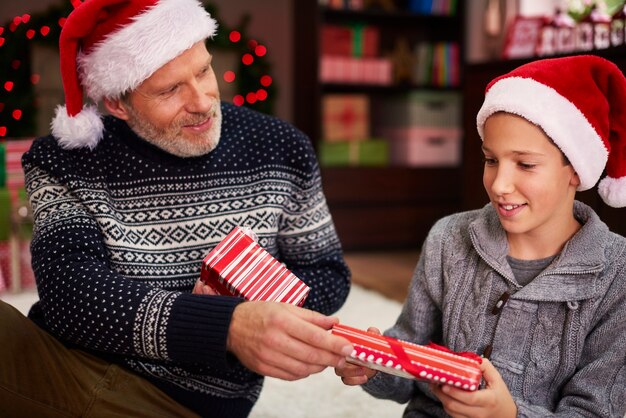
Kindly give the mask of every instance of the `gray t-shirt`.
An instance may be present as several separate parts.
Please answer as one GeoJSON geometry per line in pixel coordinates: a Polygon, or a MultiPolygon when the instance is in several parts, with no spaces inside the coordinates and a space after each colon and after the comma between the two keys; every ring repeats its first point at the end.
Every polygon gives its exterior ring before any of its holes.
{"type": "Polygon", "coordinates": [[[559,254],[545,258],[534,260],[523,260],[514,258],[510,256],[507,256],[508,262],[514,274],[515,278],[519,285],[524,286],[529,283],[547,267],[556,257],[559,254]]]}

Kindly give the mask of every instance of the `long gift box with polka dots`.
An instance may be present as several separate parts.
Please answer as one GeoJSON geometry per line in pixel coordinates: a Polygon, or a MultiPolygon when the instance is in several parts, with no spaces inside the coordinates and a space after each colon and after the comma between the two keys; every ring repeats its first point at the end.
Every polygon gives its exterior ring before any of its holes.
{"type": "Polygon", "coordinates": [[[437,344],[419,345],[389,337],[361,330],[337,323],[332,329],[332,333],[346,338],[353,344],[354,350],[346,361],[406,378],[424,380],[441,384],[446,384],[466,390],[473,391],[479,388],[482,376],[480,369],[481,358],[473,353],[457,353],[437,344]]]}
{"type": "Polygon", "coordinates": [[[254,234],[251,230],[239,227],[235,227],[203,260],[201,271],[201,280],[215,290],[218,294],[242,297],[247,300],[255,301],[259,300],[281,302],[301,306],[308,295],[310,288],[257,243],[254,234]]]}

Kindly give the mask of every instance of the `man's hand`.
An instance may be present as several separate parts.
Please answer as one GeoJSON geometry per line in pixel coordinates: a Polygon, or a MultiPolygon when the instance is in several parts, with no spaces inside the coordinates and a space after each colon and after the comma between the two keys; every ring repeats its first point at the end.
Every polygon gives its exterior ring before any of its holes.
{"type": "Polygon", "coordinates": [[[246,367],[262,375],[288,380],[297,380],[319,372],[328,367],[342,367],[345,363],[345,357],[354,350],[348,340],[327,332],[338,320],[332,317],[328,317],[313,311],[282,303],[257,301],[240,303],[234,310],[230,326],[227,347],[246,367]]]}
{"type": "MultiPolygon", "coordinates": [[[[335,372],[337,376],[341,377],[343,384],[350,386],[361,385],[365,383],[375,375],[378,371],[363,366],[351,364],[346,362],[343,366],[335,367],[335,372]]],[[[374,327],[370,327],[367,331],[380,335],[381,334],[380,330],[374,327]]]]}
{"type": "Polygon", "coordinates": [[[464,417],[471,418],[485,418],[489,417],[506,418],[510,417],[515,418],[517,414],[517,408],[507,387],[501,376],[489,360],[483,359],[481,367],[486,385],[485,389],[480,390],[473,392],[469,392],[458,389],[448,385],[430,385],[431,389],[437,398],[443,403],[444,409],[448,414],[454,418],[464,417]]]}
{"type": "Polygon", "coordinates": [[[192,291],[192,294],[207,295],[216,295],[218,294],[211,286],[204,284],[204,282],[200,279],[199,278],[196,282],[192,291]]]}

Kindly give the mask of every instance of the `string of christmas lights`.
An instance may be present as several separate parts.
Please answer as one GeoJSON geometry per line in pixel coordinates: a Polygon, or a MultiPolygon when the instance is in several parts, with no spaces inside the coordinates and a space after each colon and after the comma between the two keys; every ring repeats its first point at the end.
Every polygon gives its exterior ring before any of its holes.
{"type": "MultiPolygon", "coordinates": [[[[35,42],[58,48],[58,39],[67,15],[74,9],[73,4],[79,4],[80,0],[64,0],[62,5],[52,7],[43,13],[18,15],[0,27],[0,139],[11,137],[30,137],[36,134],[35,115],[40,105],[35,88],[42,76],[31,71],[31,56],[32,46],[35,42]]],[[[239,25],[234,28],[230,28],[219,20],[216,6],[209,3],[204,6],[210,14],[220,22],[218,32],[210,44],[210,48],[218,48],[235,54],[241,58],[237,62],[237,67],[225,70],[220,76],[227,83],[233,83],[235,94],[231,97],[222,97],[239,106],[246,106],[265,113],[272,114],[276,87],[270,74],[270,65],[267,59],[268,51],[267,46],[247,36],[246,29],[251,18],[247,15],[243,16],[239,25]]],[[[49,71],[59,71],[57,67],[49,71]]]]}

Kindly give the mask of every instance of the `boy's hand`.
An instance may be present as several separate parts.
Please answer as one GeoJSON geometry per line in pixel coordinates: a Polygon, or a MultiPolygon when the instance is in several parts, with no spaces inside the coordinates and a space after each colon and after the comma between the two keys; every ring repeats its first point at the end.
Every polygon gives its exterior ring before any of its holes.
{"type": "MultiPolygon", "coordinates": [[[[335,367],[335,372],[337,376],[340,376],[344,384],[351,386],[364,384],[375,375],[377,371],[366,367],[353,364],[347,362],[341,367],[335,367]]],[[[370,327],[367,331],[380,335],[381,333],[376,327],[370,327]]]]}
{"type": "Polygon", "coordinates": [[[466,417],[467,418],[485,418],[489,417],[508,418],[508,417],[515,418],[517,413],[517,408],[507,387],[501,376],[489,360],[483,359],[481,368],[486,385],[485,389],[469,392],[447,385],[440,385],[432,384],[430,387],[432,391],[443,404],[445,411],[454,418],[466,417]]]}

